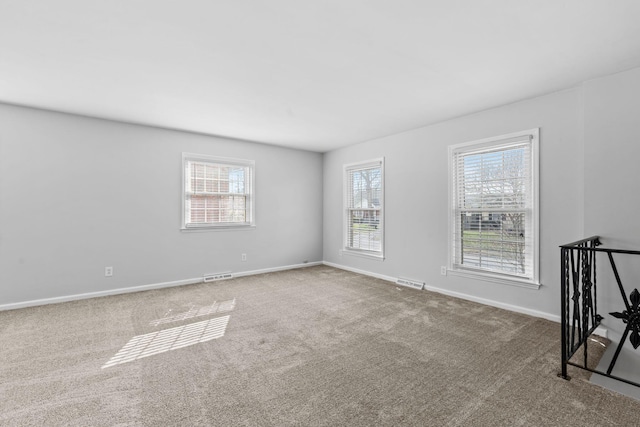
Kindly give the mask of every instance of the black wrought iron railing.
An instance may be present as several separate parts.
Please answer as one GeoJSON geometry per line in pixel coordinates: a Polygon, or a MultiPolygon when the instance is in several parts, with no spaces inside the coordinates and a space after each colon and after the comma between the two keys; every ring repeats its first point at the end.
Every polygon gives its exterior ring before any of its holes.
{"type": "Polygon", "coordinates": [[[617,376],[612,373],[622,349],[628,337],[634,349],[640,348],[640,294],[636,288],[627,297],[614,258],[614,254],[640,255],[640,251],[600,248],[601,243],[598,235],[561,246],[561,321],[562,361],[561,376],[566,379],[570,379],[567,373],[567,366],[570,365],[640,387],[640,384],[629,379],[617,376]],[[622,321],[625,326],[624,332],[606,372],[588,366],[588,344],[590,335],[598,328],[603,318],[598,312],[596,254],[605,253],[608,259],[625,307],[623,311],[608,313],[613,317],[622,321]],[[581,363],[569,360],[582,348],[581,363]]]}

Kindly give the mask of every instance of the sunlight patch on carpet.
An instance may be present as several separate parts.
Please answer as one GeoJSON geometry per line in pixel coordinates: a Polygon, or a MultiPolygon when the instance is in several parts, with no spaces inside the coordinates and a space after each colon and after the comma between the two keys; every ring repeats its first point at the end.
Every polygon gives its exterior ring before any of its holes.
{"type": "Polygon", "coordinates": [[[215,339],[220,338],[224,336],[230,315],[228,315],[199,322],[133,337],[125,346],[102,367],[102,369],[143,358],[205,342],[215,339]]]}
{"type": "Polygon", "coordinates": [[[162,324],[177,322],[197,317],[232,311],[235,307],[235,299],[219,302],[221,303],[215,302],[211,305],[200,307],[192,306],[188,311],[171,315],[170,314],[170,310],[165,317],[151,321],[150,326],[158,326],[162,324]]]}

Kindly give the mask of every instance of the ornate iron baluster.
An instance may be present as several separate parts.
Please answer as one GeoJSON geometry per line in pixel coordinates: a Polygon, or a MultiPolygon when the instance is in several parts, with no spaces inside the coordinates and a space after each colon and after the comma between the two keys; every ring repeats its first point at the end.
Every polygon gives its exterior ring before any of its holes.
{"type": "Polygon", "coordinates": [[[598,236],[561,246],[561,299],[562,369],[560,376],[568,380],[567,366],[571,365],[639,387],[640,383],[611,374],[627,338],[635,349],[640,348],[640,292],[636,288],[627,296],[612,254],[640,255],[640,251],[620,249],[602,249],[597,247],[601,245],[598,236]],[[606,373],[597,369],[588,367],[588,339],[604,318],[598,314],[597,299],[597,285],[596,252],[604,252],[608,256],[620,294],[625,305],[624,311],[609,313],[614,317],[623,321],[626,326],[621,340],[617,347],[606,373]],[[584,363],[574,363],[570,359],[584,343],[584,363]],[[578,259],[575,258],[574,252],[578,254],[578,259]]]}
{"type": "MultiPolygon", "coordinates": [[[[597,287],[596,262],[595,251],[590,251],[590,255],[592,259],[592,263],[593,273],[592,277],[593,295],[596,295],[593,299],[593,311],[592,316],[594,325],[599,325],[604,318],[598,314],[597,305],[597,287]]],[[[597,239],[591,242],[591,249],[595,248],[601,244],[597,239]]]]}
{"type": "Polygon", "coordinates": [[[581,273],[582,283],[582,322],[583,328],[581,338],[584,348],[583,354],[584,356],[584,366],[587,367],[588,353],[588,339],[587,341],[589,330],[589,316],[592,311],[592,298],[591,291],[590,272],[591,266],[589,262],[589,255],[588,251],[580,251],[580,255],[582,260],[582,269],[581,273]]]}
{"type": "Polygon", "coordinates": [[[571,298],[573,302],[572,322],[571,329],[571,353],[575,352],[580,343],[576,344],[576,328],[578,333],[578,341],[582,336],[582,332],[580,310],[580,277],[577,270],[578,267],[575,262],[573,249],[570,254],[571,264],[572,288],[573,292],[571,298]]]}
{"type": "Polygon", "coordinates": [[[629,301],[623,287],[612,253],[608,253],[611,265],[624,303],[626,308],[623,312],[612,312],[611,315],[623,321],[626,325],[624,332],[606,374],[610,375],[617,361],[620,352],[630,331],[631,333],[630,340],[635,350],[640,346],[640,294],[636,288],[630,295],[631,305],[629,301]]]}

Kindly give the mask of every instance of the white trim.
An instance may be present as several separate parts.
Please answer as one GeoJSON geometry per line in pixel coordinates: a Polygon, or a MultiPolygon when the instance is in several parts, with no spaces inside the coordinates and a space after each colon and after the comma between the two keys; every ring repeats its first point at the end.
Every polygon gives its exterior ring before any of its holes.
{"type": "Polygon", "coordinates": [[[362,170],[375,167],[384,162],[384,157],[379,157],[381,158],[376,158],[368,160],[356,162],[349,163],[344,165],[344,169],[357,170],[362,170]]]}
{"type": "MultiPolygon", "coordinates": [[[[202,275],[201,277],[188,279],[123,288],[78,294],[27,301],[0,305],[0,311],[10,310],[59,303],[85,299],[130,293],[157,289],[187,285],[199,283],[204,283],[202,275]]],[[[267,273],[272,272],[302,268],[321,265],[322,261],[269,268],[243,272],[233,272],[234,277],[240,277],[267,273]]]]}
{"type": "Polygon", "coordinates": [[[452,274],[467,277],[498,283],[535,289],[540,287],[540,231],[539,214],[540,210],[539,199],[539,183],[540,179],[539,160],[539,128],[531,129],[452,145],[448,146],[448,210],[448,269],[452,274]],[[453,235],[455,226],[453,219],[456,205],[453,182],[454,166],[453,162],[454,154],[459,151],[470,151],[469,147],[477,147],[479,151],[483,148],[510,144],[524,141],[528,136],[531,147],[531,170],[533,178],[532,211],[533,227],[533,277],[524,280],[512,279],[509,275],[487,274],[479,270],[477,272],[472,269],[460,269],[455,267],[453,253],[453,235]]]}
{"type": "Polygon", "coordinates": [[[449,149],[453,151],[467,147],[476,146],[480,149],[488,146],[492,146],[497,143],[501,142],[506,144],[520,140],[521,141],[526,139],[522,137],[531,136],[532,139],[538,137],[539,132],[539,128],[531,128],[533,129],[509,133],[492,137],[488,137],[476,140],[450,145],[449,149]]]}
{"type": "Polygon", "coordinates": [[[181,228],[180,231],[189,233],[196,232],[226,231],[232,230],[237,231],[242,231],[255,230],[257,225],[245,225],[223,226],[201,226],[195,227],[181,228]]]}
{"type": "Polygon", "coordinates": [[[330,262],[324,261],[323,260],[322,264],[328,266],[340,269],[347,271],[372,277],[395,283],[397,278],[367,271],[338,264],[330,262]]]}
{"type": "Polygon", "coordinates": [[[486,273],[481,271],[461,269],[450,269],[446,271],[451,275],[477,280],[480,280],[494,283],[507,285],[531,289],[537,290],[541,287],[541,283],[536,283],[523,279],[519,279],[515,277],[512,278],[506,275],[495,275],[490,273],[486,273]]]}
{"type": "MultiPolygon", "coordinates": [[[[0,311],[10,310],[52,304],[91,298],[137,292],[199,283],[203,283],[203,277],[196,278],[124,288],[43,299],[34,300],[0,305],[0,311]]],[[[549,320],[560,324],[561,316],[548,313],[477,297],[463,293],[447,290],[425,284],[424,289],[430,291],[511,311],[549,320]]],[[[397,278],[350,267],[326,261],[315,261],[306,263],[233,273],[235,278],[240,277],[308,267],[320,265],[324,265],[359,274],[384,280],[395,284],[397,278]]],[[[608,330],[601,326],[593,333],[602,336],[607,337],[608,330]]]]}
{"type": "Polygon", "coordinates": [[[228,164],[238,166],[251,166],[255,164],[255,161],[251,160],[235,158],[218,156],[196,153],[182,152],[182,156],[183,160],[189,159],[199,161],[197,160],[201,160],[208,161],[214,163],[219,162],[223,164],[228,164]]]}
{"type": "MultiPolygon", "coordinates": [[[[510,304],[499,302],[459,292],[452,291],[437,287],[425,284],[423,289],[429,291],[486,305],[536,317],[541,318],[560,323],[561,317],[557,315],[510,304]]],[[[324,261],[323,264],[332,267],[368,276],[377,278],[395,283],[395,278],[389,276],[383,275],[324,261]]]]}
{"type": "Polygon", "coordinates": [[[255,161],[253,160],[223,157],[194,153],[182,152],[181,189],[181,222],[180,231],[187,231],[238,230],[254,228],[256,223],[255,188],[255,161]],[[186,164],[188,160],[207,162],[225,165],[248,167],[250,170],[249,182],[245,182],[245,186],[249,188],[249,202],[250,222],[237,224],[231,223],[215,224],[193,225],[187,226],[185,214],[186,188],[186,178],[185,174],[186,164]]]}
{"type": "Polygon", "coordinates": [[[385,191],[385,158],[381,157],[360,162],[345,164],[343,167],[343,214],[342,212],[343,222],[342,249],[344,254],[353,255],[371,259],[375,259],[383,261],[385,258],[385,232],[386,210],[385,202],[386,196],[385,191]],[[381,176],[381,194],[380,207],[381,217],[379,221],[380,235],[381,240],[380,244],[381,252],[359,250],[347,247],[348,222],[347,218],[348,206],[348,192],[347,183],[348,171],[355,170],[372,168],[380,166],[381,176]]]}
{"type": "Polygon", "coordinates": [[[347,248],[342,248],[342,254],[345,255],[354,256],[363,258],[376,260],[380,261],[384,261],[385,258],[384,255],[378,253],[365,251],[361,251],[347,248]]]}
{"type": "Polygon", "coordinates": [[[254,270],[242,272],[237,272],[233,273],[235,277],[241,277],[262,274],[275,272],[302,268],[321,265],[324,263],[321,261],[316,261],[314,262],[310,262],[299,264],[284,266],[254,270]]]}
{"type": "Polygon", "coordinates": [[[78,294],[34,300],[0,305],[0,311],[52,304],[99,297],[137,292],[149,290],[193,284],[204,281],[202,277],[197,278],[185,279],[175,281],[144,285],[125,288],[120,288],[109,290],[78,294]]]}
{"type": "Polygon", "coordinates": [[[449,290],[429,285],[425,285],[425,290],[427,290],[445,295],[454,297],[494,307],[499,308],[518,313],[529,315],[535,317],[541,318],[559,323],[561,322],[561,316],[528,308],[478,297],[464,293],[449,290]]]}

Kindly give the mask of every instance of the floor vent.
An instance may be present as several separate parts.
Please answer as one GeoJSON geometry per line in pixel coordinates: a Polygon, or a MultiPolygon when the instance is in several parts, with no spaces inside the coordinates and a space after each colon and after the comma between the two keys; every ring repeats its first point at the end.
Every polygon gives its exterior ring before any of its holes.
{"type": "Polygon", "coordinates": [[[206,275],[203,276],[204,282],[209,282],[228,279],[232,278],[233,276],[231,272],[227,272],[225,273],[221,273],[206,275]]]}
{"type": "Polygon", "coordinates": [[[396,284],[409,287],[420,290],[422,290],[424,286],[424,282],[419,282],[414,280],[403,278],[398,278],[396,282],[396,284]]]}

